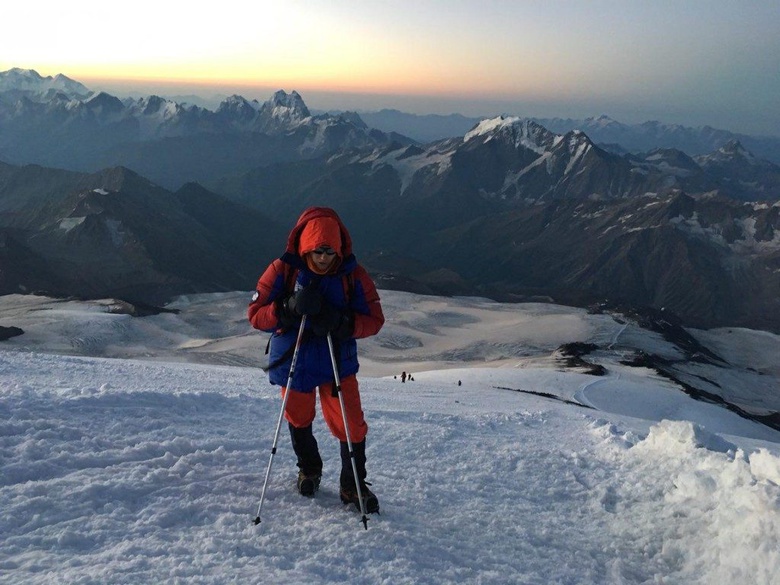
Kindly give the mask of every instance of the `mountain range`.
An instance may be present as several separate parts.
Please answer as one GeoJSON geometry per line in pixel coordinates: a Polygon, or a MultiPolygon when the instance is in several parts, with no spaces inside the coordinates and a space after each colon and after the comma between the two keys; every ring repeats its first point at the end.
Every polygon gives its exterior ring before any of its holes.
{"type": "MultiPolygon", "coordinates": [[[[746,135],[708,126],[692,127],[655,121],[648,121],[637,124],[627,124],[613,119],[606,115],[581,119],[563,118],[529,118],[554,132],[562,134],[574,130],[585,132],[594,142],[604,147],[617,146],[625,152],[640,153],[660,148],[681,150],[692,156],[707,154],[735,141],[739,142],[760,158],[780,165],[780,137],[746,135]]],[[[436,114],[418,115],[387,109],[376,111],[360,112],[360,116],[369,126],[385,131],[395,131],[424,143],[463,135],[486,117],[466,117],[460,114],[440,115],[436,114]]]]}
{"type": "Polygon", "coordinates": [[[463,137],[420,146],[406,146],[288,165],[285,172],[267,168],[215,185],[217,191],[268,212],[281,222],[292,222],[297,209],[318,203],[338,207],[358,239],[368,244],[372,264],[381,272],[414,275],[437,293],[481,294],[507,300],[551,298],[581,305],[612,297],[631,304],[664,307],[683,316],[687,322],[703,325],[742,323],[777,328],[780,311],[776,291],[780,289],[780,229],[776,188],[766,188],[775,201],[748,203],[719,193],[718,180],[704,169],[727,160],[737,168],[748,168],[756,162],[737,143],[697,162],[681,153],[660,150],[643,158],[624,157],[602,150],[578,130],[559,136],[530,120],[496,118],[482,122],[463,137]],[[696,187],[697,195],[685,192],[696,187]]]}
{"type": "Polygon", "coordinates": [[[196,291],[250,289],[265,264],[282,251],[286,233],[304,206],[334,206],[350,228],[362,259],[382,287],[445,294],[476,294],[506,300],[553,300],[581,305],[616,303],[655,307],[699,327],[730,325],[780,330],[780,203],[780,167],[751,153],[740,141],[728,141],[712,152],[692,156],[678,149],[658,148],[638,154],[615,144],[598,144],[580,129],[557,133],[535,120],[502,116],[480,121],[461,136],[420,144],[397,133],[372,129],[355,113],[312,115],[299,94],[279,91],[263,104],[234,95],[212,111],[155,97],[124,101],[104,93],[84,95],[79,83],[12,70],[0,79],[0,193],[0,293],[37,290],[84,296],[113,295],[145,302],[161,302],[175,294],[196,291]]]}
{"type": "Polygon", "coordinates": [[[57,295],[73,295],[86,298],[117,297],[148,303],[160,303],[174,295],[190,292],[252,289],[260,266],[273,259],[272,246],[286,235],[276,224],[261,213],[209,192],[195,183],[188,184],[173,193],[120,166],[93,175],[32,166],[17,167],[0,163],[0,294],[47,291],[57,295]]]}
{"type": "Polygon", "coordinates": [[[353,113],[312,115],[297,92],[278,91],[268,101],[261,103],[238,96],[229,97],[214,111],[197,106],[177,103],[158,96],[122,100],[105,92],[84,94],[82,85],[61,75],[56,78],[43,78],[35,72],[14,69],[0,74],[0,160],[13,164],[36,164],[85,172],[95,172],[104,168],[125,166],[167,188],[176,189],[190,180],[201,182],[279,162],[325,156],[346,148],[368,148],[392,142],[411,143],[411,139],[370,129],[353,113]]]}

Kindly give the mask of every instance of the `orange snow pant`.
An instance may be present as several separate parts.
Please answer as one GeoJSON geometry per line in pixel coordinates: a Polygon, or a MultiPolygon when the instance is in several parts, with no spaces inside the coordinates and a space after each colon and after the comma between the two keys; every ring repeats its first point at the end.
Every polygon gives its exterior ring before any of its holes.
{"type": "MultiPolygon", "coordinates": [[[[367,435],[368,427],[364,419],[356,375],[351,375],[341,380],[341,392],[344,403],[351,441],[356,444],[363,441],[367,435]]],[[[312,424],[315,417],[316,392],[300,392],[293,390],[288,400],[285,410],[285,419],[296,428],[304,428],[312,424]]],[[[332,395],[333,383],[327,383],[319,386],[320,403],[324,420],[333,435],[342,442],[346,442],[346,436],[339,398],[332,395]]],[[[287,388],[282,388],[283,400],[287,388]]]]}

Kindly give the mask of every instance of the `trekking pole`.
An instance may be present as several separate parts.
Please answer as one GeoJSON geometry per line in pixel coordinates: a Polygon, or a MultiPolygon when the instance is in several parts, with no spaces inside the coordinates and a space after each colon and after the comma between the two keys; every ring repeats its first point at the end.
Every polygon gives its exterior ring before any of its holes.
{"type": "Polygon", "coordinates": [[[265,476],[265,479],[254,524],[257,525],[262,521],[260,517],[267,487],[274,457],[277,449],[277,445],[282,421],[290,393],[292,390],[291,386],[304,330],[306,319],[306,315],[302,315],[301,321],[291,361],[291,365],[280,412],[276,428],[269,461],[265,476]]]}
{"type": "Polygon", "coordinates": [[[359,481],[356,463],[356,459],[351,439],[346,415],[346,411],[342,393],[340,379],[331,335],[329,331],[327,335],[327,339],[333,370],[335,384],[334,387],[334,392],[338,395],[342,416],[351,464],[356,486],[362,520],[365,529],[367,530],[367,523],[368,519],[365,511],[363,499],[359,481]]]}

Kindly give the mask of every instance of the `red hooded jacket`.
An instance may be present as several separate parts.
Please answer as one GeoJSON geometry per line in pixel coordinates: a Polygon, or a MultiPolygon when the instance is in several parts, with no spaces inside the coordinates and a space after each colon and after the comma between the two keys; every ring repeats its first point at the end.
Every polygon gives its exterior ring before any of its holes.
{"type": "MultiPolygon", "coordinates": [[[[325,301],[342,310],[351,310],[355,316],[353,338],[338,343],[337,356],[340,376],[345,377],[358,372],[357,348],[355,339],[376,335],[384,324],[384,317],[375,284],[362,266],[358,264],[352,252],[352,241],[348,231],[335,211],[329,208],[311,207],[304,211],[289,234],[285,253],[271,264],[259,279],[253,299],[248,308],[248,318],[254,328],[273,333],[270,343],[270,362],[269,379],[273,384],[285,385],[289,376],[291,354],[297,335],[297,330],[281,331],[276,305],[294,290],[309,285],[318,287],[325,301]],[[329,220],[306,231],[312,239],[304,243],[305,252],[325,243],[336,250],[338,258],[329,272],[324,275],[315,273],[301,255],[301,235],[306,225],[326,218],[329,220]],[[339,242],[332,228],[335,219],[341,232],[339,242]]],[[[333,372],[326,338],[304,334],[296,365],[295,378],[291,384],[294,390],[309,392],[319,384],[333,381],[333,372]]]]}

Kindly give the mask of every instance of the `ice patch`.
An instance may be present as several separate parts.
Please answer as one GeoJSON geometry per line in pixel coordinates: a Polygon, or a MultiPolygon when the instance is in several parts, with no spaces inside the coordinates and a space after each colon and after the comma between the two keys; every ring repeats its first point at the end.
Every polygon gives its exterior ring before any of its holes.
{"type": "Polygon", "coordinates": [[[65,230],[66,232],[71,230],[80,225],[85,221],[86,217],[69,217],[61,219],[58,225],[59,229],[65,230]]]}

